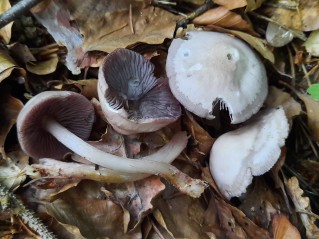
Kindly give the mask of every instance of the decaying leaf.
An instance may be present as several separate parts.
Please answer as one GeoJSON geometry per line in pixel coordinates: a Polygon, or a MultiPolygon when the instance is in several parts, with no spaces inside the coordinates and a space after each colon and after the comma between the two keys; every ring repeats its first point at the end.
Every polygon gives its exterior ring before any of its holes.
{"type": "Polygon", "coordinates": [[[310,202],[308,197],[304,197],[303,195],[303,191],[299,186],[299,182],[297,178],[295,177],[291,177],[286,183],[287,191],[295,207],[296,211],[300,213],[300,218],[306,230],[306,232],[307,238],[312,239],[319,238],[319,229],[315,224],[315,217],[314,217],[310,215],[315,215],[311,210],[310,202]]]}
{"type": "Polygon", "coordinates": [[[297,1],[293,0],[289,0],[285,2],[296,4],[297,2],[297,6],[295,10],[282,8],[281,7],[275,8],[273,13],[272,18],[275,22],[279,24],[296,30],[305,31],[310,31],[319,29],[319,2],[315,0],[301,0],[297,1]]]}
{"type": "MultiPolygon", "coordinates": [[[[10,23],[0,29],[0,38],[7,44],[8,44],[11,38],[11,30],[13,23],[14,22],[10,22],[10,23]]],[[[2,13],[11,8],[11,5],[9,0],[1,0],[0,3],[0,13],[2,13]]]]}
{"type": "Polygon", "coordinates": [[[23,103],[19,100],[13,97],[6,93],[0,91],[0,144],[0,156],[1,154],[3,158],[6,158],[6,154],[4,150],[4,145],[7,135],[15,123],[18,115],[23,106],[23,103]]]}
{"type": "Polygon", "coordinates": [[[247,5],[247,1],[245,0],[214,0],[214,4],[215,3],[224,7],[230,10],[239,8],[243,7],[247,5]]]}
{"type": "Polygon", "coordinates": [[[195,18],[193,21],[194,24],[203,25],[214,25],[230,29],[238,30],[250,33],[250,34],[257,35],[257,34],[254,30],[251,24],[250,24],[246,21],[238,14],[234,12],[230,11],[225,7],[219,6],[221,7],[214,8],[207,11],[201,15],[195,18]]]}
{"type": "Polygon", "coordinates": [[[98,51],[110,52],[117,48],[122,48],[137,42],[143,42],[151,44],[157,44],[162,43],[165,38],[172,38],[174,32],[176,20],[180,18],[166,11],[152,6],[145,6],[142,1],[126,0],[114,1],[110,3],[106,0],[101,1],[97,4],[90,1],[82,1],[80,5],[79,2],[74,0],[65,2],[64,1],[54,0],[44,11],[34,14],[37,18],[48,30],[56,40],[64,45],[68,48],[67,63],[68,68],[74,73],[79,73],[79,67],[83,59],[85,52],[97,50],[98,51]]]}
{"type": "Polygon", "coordinates": [[[309,96],[305,94],[298,94],[299,98],[301,98],[303,101],[306,107],[307,113],[308,127],[309,125],[311,135],[312,135],[315,140],[319,140],[319,101],[314,100],[309,96]]]}
{"type": "Polygon", "coordinates": [[[253,11],[261,6],[264,1],[265,3],[265,0],[246,0],[247,2],[246,12],[247,11],[253,11]]]}
{"type": "Polygon", "coordinates": [[[152,200],[156,197],[165,189],[165,185],[161,181],[159,177],[155,176],[152,176],[145,179],[138,181],[121,185],[116,185],[116,188],[110,189],[108,190],[112,191],[112,195],[110,198],[113,202],[120,205],[130,213],[129,222],[128,227],[129,231],[133,230],[137,225],[141,223],[142,219],[153,210],[152,200]]]}
{"type": "Polygon", "coordinates": [[[194,118],[191,113],[185,110],[185,117],[183,117],[183,122],[192,136],[193,141],[191,145],[190,153],[188,154],[189,158],[196,161],[197,159],[200,163],[201,162],[207,158],[214,142],[214,139],[210,136],[208,132],[203,129],[197,122],[194,118]]]}
{"type": "Polygon", "coordinates": [[[123,215],[123,211],[121,206],[106,198],[104,194],[101,190],[101,184],[86,181],[81,183],[76,187],[69,190],[60,195],[54,202],[46,204],[46,207],[50,215],[54,216],[60,223],[76,226],[84,237],[89,238],[121,238],[125,239],[138,238],[142,237],[136,228],[135,232],[124,234],[123,215]]]}
{"type": "Polygon", "coordinates": [[[52,54],[49,59],[43,60],[44,61],[28,62],[26,65],[26,69],[32,73],[39,75],[46,75],[55,72],[59,59],[57,54],[52,54]]]}
{"type": "Polygon", "coordinates": [[[294,117],[301,114],[301,105],[289,94],[280,89],[273,86],[270,86],[268,95],[266,99],[265,104],[268,108],[276,107],[282,105],[289,122],[291,123],[293,118],[294,117]]]}
{"type": "Polygon", "coordinates": [[[90,99],[94,98],[98,98],[97,91],[97,80],[95,79],[87,79],[83,80],[78,80],[76,81],[72,80],[68,80],[65,83],[54,86],[55,89],[60,90],[65,90],[74,91],[79,93],[83,95],[87,98],[90,99]]]}
{"type": "Polygon", "coordinates": [[[200,238],[204,239],[209,238],[202,229],[202,225],[204,218],[204,213],[205,211],[199,200],[194,200],[189,197],[185,195],[175,195],[177,196],[166,198],[160,198],[158,201],[158,208],[162,215],[166,225],[169,231],[173,234],[175,238],[200,238]]]}
{"type": "Polygon", "coordinates": [[[230,30],[230,32],[237,36],[238,36],[248,43],[249,44],[256,50],[266,59],[273,63],[274,63],[274,59],[275,60],[273,52],[267,47],[267,43],[264,39],[258,38],[246,33],[238,31],[232,30],[230,30]]]}
{"type": "Polygon", "coordinates": [[[314,56],[315,56],[319,57],[319,30],[318,30],[311,32],[311,33],[306,41],[303,45],[304,45],[308,53],[314,56]]]}
{"type": "Polygon", "coordinates": [[[8,53],[8,52],[4,50],[0,50],[0,83],[9,76],[10,76],[13,71],[16,70],[20,73],[19,74],[24,76],[25,74],[25,70],[22,68],[18,67],[18,66],[8,53]]]}
{"type": "Polygon", "coordinates": [[[276,214],[273,219],[272,224],[272,229],[274,237],[274,239],[301,239],[301,236],[299,232],[290,222],[287,217],[281,214],[276,214]]]}

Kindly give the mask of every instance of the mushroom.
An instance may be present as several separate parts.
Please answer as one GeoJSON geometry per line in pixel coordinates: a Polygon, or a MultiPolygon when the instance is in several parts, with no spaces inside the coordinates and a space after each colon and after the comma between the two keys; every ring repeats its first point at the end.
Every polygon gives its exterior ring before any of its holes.
{"type": "Polygon", "coordinates": [[[177,120],[181,114],[180,104],[174,97],[170,91],[167,80],[156,78],[153,74],[154,68],[153,64],[141,55],[131,50],[119,48],[107,55],[103,61],[99,70],[98,81],[98,94],[102,109],[109,123],[119,132],[123,134],[133,134],[143,132],[150,132],[155,131],[177,120]]]}
{"type": "Polygon", "coordinates": [[[185,108],[197,115],[204,118],[210,119],[214,119],[213,110],[219,100],[221,108],[227,108],[229,112],[232,124],[243,122],[249,118],[259,110],[263,103],[266,97],[268,89],[267,78],[265,68],[261,61],[248,45],[236,38],[223,33],[198,31],[192,31],[187,34],[185,39],[174,39],[169,48],[166,65],[166,69],[169,80],[169,85],[173,94],[185,108]]]}
{"type": "Polygon", "coordinates": [[[158,162],[164,157],[167,162],[169,157],[177,157],[187,145],[187,137],[185,132],[180,132],[174,135],[170,142],[164,146],[166,150],[160,150],[156,153],[142,158],[142,160],[123,158],[102,151],[85,142],[82,138],[86,139],[90,133],[94,119],[94,112],[93,107],[89,101],[83,96],[77,93],[62,91],[49,91],[38,94],[28,101],[21,111],[18,117],[17,122],[18,139],[23,150],[29,155],[36,158],[46,157],[61,158],[69,149],[81,156],[94,163],[112,170],[129,173],[135,173],[158,174],[168,180],[180,190],[194,197],[199,197],[207,185],[201,180],[191,178],[168,163],[158,162]]]}
{"type": "Polygon", "coordinates": [[[239,196],[246,191],[247,186],[252,182],[253,176],[261,175],[271,169],[278,159],[281,152],[280,147],[284,145],[288,132],[289,127],[288,122],[282,107],[262,111],[250,120],[246,125],[236,130],[224,134],[217,138],[213,145],[210,155],[210,161],[209,165],[211,173],[221,193],[228,199],[235,196],[239,196]]]}

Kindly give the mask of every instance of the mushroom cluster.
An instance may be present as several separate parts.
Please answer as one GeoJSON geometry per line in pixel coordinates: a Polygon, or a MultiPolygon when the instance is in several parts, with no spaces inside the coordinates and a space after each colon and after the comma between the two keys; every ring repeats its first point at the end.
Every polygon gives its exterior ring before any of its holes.
{"type": "MultiPolygon", "coordinates": [[[[203,191],[206,185],[203,181],[191,178],[186,175],[170,164],[182,151],[186,147],[187,141],[186,133],[180,132],[175,135],[167,145],[157,152],[139,160],[119,157],[102,151],[85,142],[91,131],[95,116],[93,107],[90,101],[80,94],[72,92],[62,91],[47,91],[34,96],[23,108],[18,116],[17,123],[18,138],[22,149],[29,155],[35,158],[43,158],[50,157],[58,159],[63,157],[66,152],[71,151],[98,165],[102,166],[114,171],[124,172],[130,174],[143,173],[145,178],[150,174],[160,175],[165,178],[182,191],[194,197],[198,197],[203,191]]],[[[138,175],[137,179],[141,179],[140,175],[138,175]]]]}
{"type": "Polygon", "coordinates": [[[265,174],[278,160],[280,153],[280,148],[283,144],[288,134],[288,121],[282,108],[270,109],[255,115],[261,108],[268,93],[268,82],[265,68],[258,56],[247,44],[237,38],[223,33],[199,31],[191,31],[182,39],[174,39],[169,48],[166,67],[170,87],[173,94],[186,109],[199,116],[210,120],[215,118],[214,109],[219,104],[221,109],[227,109],[229,113],[232,124],[245,122],[244,126],[234,131],[226,133],[219,137],[213,145],[210,156],[210,171],[221,193],[227,198],[240,195],[246,191],[246,187],[252,182],[253,176],[265,174]]]}

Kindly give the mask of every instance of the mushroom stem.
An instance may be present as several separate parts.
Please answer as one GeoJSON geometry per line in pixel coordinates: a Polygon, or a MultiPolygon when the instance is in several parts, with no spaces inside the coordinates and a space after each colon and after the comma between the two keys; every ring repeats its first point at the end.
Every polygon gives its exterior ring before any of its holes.
{"type": "Polygon", "coordinates": [[[98,165],[117,171],[131,173],[145,173],[159,175],[169,181],[183,192],[193,197],[199,197],[206,187],[206,183],[198,179],[193,179],[179,170],[175,167],[167,163],[159,162],[163,158],[170,156],[176,158],[186,146],[187,140],[186,134],[182,132],[175,134],[171,141],[166,146],[168,149],[164,155],[162,151],[142,158],[143,160],[124,158],[104,152],[90,145],[64,127],[54,119],[48,118],[43,123],[44,130],[46,130],[59,141],[74,152],[92,162],[98,165]],[[169,151],[174,151],[177,152],[173,154],[169,151]]]}

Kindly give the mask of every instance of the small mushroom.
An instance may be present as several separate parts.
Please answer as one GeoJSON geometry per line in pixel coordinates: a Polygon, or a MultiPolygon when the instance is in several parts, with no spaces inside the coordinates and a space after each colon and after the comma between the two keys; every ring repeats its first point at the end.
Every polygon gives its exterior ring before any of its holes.
{"type": "Polygon", "coordinates": [[[131,50],[119,48],[106,56],[99,70],[98,83],[98,94],[102,109],[109,123],[119,132],[123,134],[133,134],[143,132],[150,132],[155,131],[177,120],[181,114],[180,104],[174,97],[170,91],[167,81],[156,78],[153,74],[154,68],[153,64],[141,55],[131,50]]]}
{"type": "Polygon", "coordinates": [[[228,199],[235,196],[239,196],[246,191],[247,186],[252,182],[253,176],[261,175],[270,170],[279,158],[281,152],[280,147],[283,146],[288,135],[288,131],[289,127],[288,122],[282,107],[268,110],[261,112],[250,120],[246,125],[236,130],[224,134],[217,138],[213,145],[210,155],[210,171],[221,193],[228,199]]]}
{"type": "Polygon", "coordinates": [[[175,134],[169,143],[164,146],[163,149],[151,155],[142,158],[142,160],[123,158],[102,151],[92,146],[83,140],[89,136],[94,120],[94,112],[93,107],[89,101],[83,96],[77,93],[62,91],[47,91],[39,94],[33,97],[21,110],[17,120],[17,124],[18,138],[22,149],[29,155],[36,158],[48,157],[57,158],[61,158],[63,154],[71,150],[79,155],[96,164],[115,171],[130,173],[145,173],[144,177],[149,176],[146,174],[158,174],[168,180],[180,190],[194,197],[199,197],[207,185],[201,180],[191,178],[174,167],[167,163],[160,162],[163,157],[166,162],[170,162],[178,156],[186,146],[187,142],[187,137],[184,131],[175,134]]]}
{"type": "Polygon", "coordinates": [[[198,31],[192,31],[187,34],[186,39],[174,39],[169,48],[166,67],[170,87],[173,94],[185,108],[197,115],[204,118],[210,119],[214,118],[213,111],[219,100],[221,108],[227,108],[229,112],[231,120],[233,124],[245,121],[258,111],[262,105],[266,97],[268,89],[267,78],[265,68],[261,61],[248,45],[236,38],[222,33],[198,31]]]}

